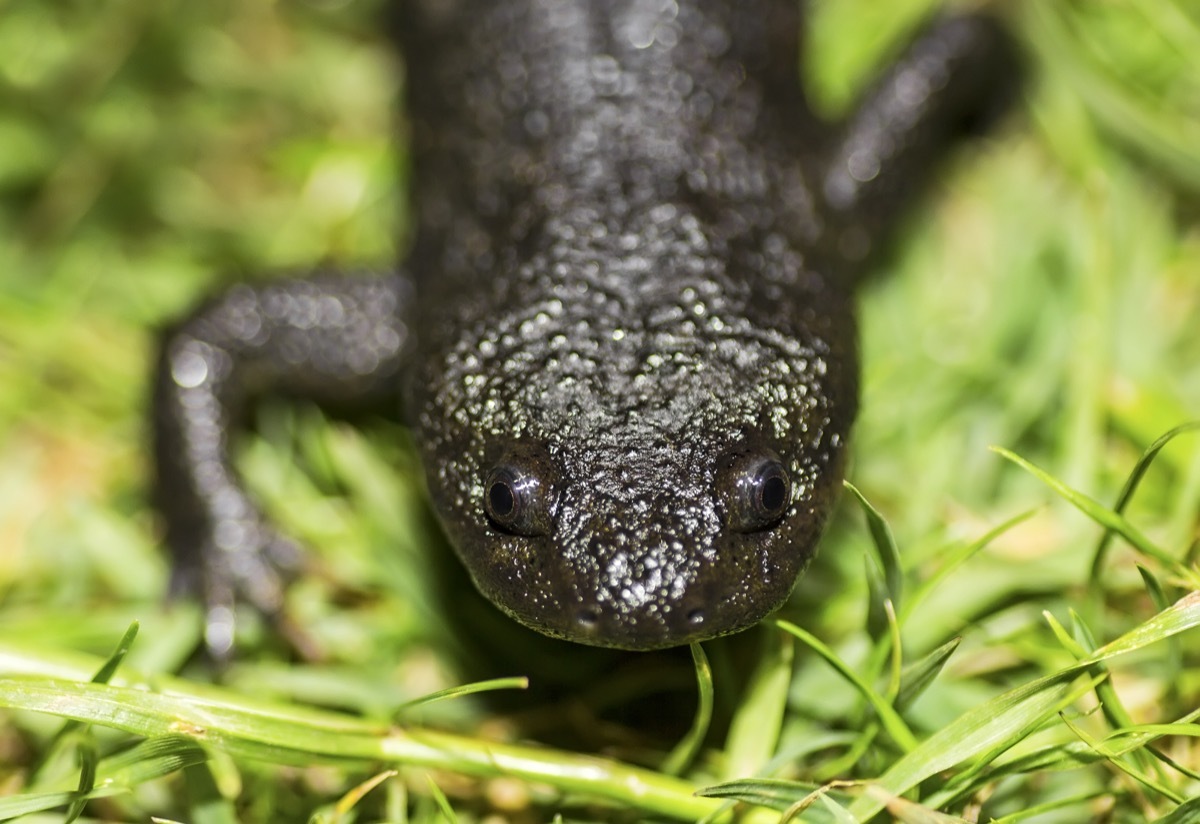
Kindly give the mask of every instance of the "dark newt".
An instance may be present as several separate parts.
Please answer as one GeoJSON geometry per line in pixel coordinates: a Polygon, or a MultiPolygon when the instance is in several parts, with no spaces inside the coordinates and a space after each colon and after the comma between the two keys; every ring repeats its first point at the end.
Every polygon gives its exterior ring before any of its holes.
{"type": "Polygon", "coordinates": [[[826,124],[811,112],[798,79],[801,10],[792,0],[613,0],[609,2],[414,0],[397,8],[395,25],[406,61],[417,236],[404,268],[381,278],[321,277],[233,287],[168,330],[157,369],[154,404],[157,493],[175,563],[175,589],[197,591],[208,605],[207,644],[217,654],[228,652],[237,603],[276,613],[297,550],[260,515],[230,461],[231,424],[249,399],[281,391],[345,405],[396,396],[420,444],[431,501],[480,592],[513,618],[545,634],[587,644],[641,650],[679,645],[748,628],[781,605],[811,558],[839,491],[858,392],[854,289],[949,147],[989,123],[1014,88],[1016,51],[999,23],[984,15],[937,19],[901,54],[843,123],[826,124]]]}

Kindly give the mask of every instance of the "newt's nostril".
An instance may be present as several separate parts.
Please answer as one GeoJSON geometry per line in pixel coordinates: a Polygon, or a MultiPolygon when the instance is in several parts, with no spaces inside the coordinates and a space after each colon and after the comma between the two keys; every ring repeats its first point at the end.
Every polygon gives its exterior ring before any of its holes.
{"type": "Polygon", "coordinates": [[[599,619],[599,614],[596,608],[589,607],[579,611],[577,615],[577,621],[580,626],[585,629],[590,629],[595,626],[599,619]]]}

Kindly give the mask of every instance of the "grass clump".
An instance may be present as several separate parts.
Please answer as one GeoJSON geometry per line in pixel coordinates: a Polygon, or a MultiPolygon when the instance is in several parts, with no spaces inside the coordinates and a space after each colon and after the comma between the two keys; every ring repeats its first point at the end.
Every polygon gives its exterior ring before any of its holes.
{"type": "MultiPolygon", "coordinates": [[[[247,274],[303,270],[325,262],[386,267],[403,245],[403,142],[394,139],[393,104],[403,72],[378,35],[373,4],[163,3],[129,0],[105,8],[16,0],[0,23],[0,485],[0,818],[82,819],[488,821],[632,819],[807,821],[1191,821],[1198,813],[1195,533],[1200,502],[1200,453],[1192,420],[1200,418],[1198,183],[1199,20],[1184,3],[1013,3],[1010,16],[1031,57],[1025,106],[999,133],[962,152],[890,266],[862,295],[864,394],[848,495],[815,563],[778,619],[750,632],[677,654],[613,657],[531,639],[443,580],[446,549],[428,514],[408,434],[392,421],[328,422],[317,409],[267,403],[239,457],[260,498],[312,551],[312,570],[289,592],[288,619],[303,632],[313,659],[299,663],[267,627],[247,627],[240,661],[218,677],[195,658],[201,627],[194,606],[163,603],[167,572],[146,498],[144,403],[156,328],[206,292],[247,274]]],[[[815,98],[835,111],[930,3],[818,3],[806,63],[815,98]]]]}

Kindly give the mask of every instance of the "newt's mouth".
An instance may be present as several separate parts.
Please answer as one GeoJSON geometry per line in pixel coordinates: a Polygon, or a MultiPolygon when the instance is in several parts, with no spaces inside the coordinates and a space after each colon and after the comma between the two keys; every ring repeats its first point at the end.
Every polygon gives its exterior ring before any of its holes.
{"type": "Polygon", "coordinates": [[[700,596],[665,605],[655,603],[643,609],[620,607],[601,601],[579,604],[552,615],[531,615],[518,609],[505,608],[516,620],[543,634],[585,645],[637,651],[648,651],[678,646],[740,631],[757,623],[779,604],[756,604],[752,609],[729,610],[730,600],[708,603],[700,596]]]}
{"type": "Polygon", "coordinates": [[[500,551],[516,562],[508,567],[510,574],[499,578],[490,575],[476,582],[487,597],[517,621],[543,634],[586,645],[640,651],[678,646],[740,631],[762,620],[785,601],[813,548],[798,552],[791,546],[777,559],[775,549],[782,536],[723,534],[693,544],[693,551],[685,551],[678,540],[624,543],[614,550],[608,535],[594,537],[585,551],[569,551],[549,538],[531,539],[511,537],[510,552],[500,551]]]}

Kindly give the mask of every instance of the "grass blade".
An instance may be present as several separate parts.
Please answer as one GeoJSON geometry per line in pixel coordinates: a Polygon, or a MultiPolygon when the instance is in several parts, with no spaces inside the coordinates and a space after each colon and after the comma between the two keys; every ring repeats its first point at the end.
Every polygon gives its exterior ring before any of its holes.
{"type": "MultiPolygon", "coordinates": [[[[1157,439],[1144,451],[1127,478],[1112,508],[1115,513],[1122,514],[1132,499],[1142,479],[1161,450],[1177,437],[1200,429],[1200,421],[1194,421],[1175,427],[1157,439]]],[[[1089,580],[1094,591],[1103,590],[1099,585],[1100,575],[1104,565],[1111,542],[1116,532],[1106,528],[1096,547],[1089,575],[1089,580]]]]}
{"type": "Polygon", "coordinates": [[[830,648],[810,633],[786,620],[776,619],[775,624],[788,633],[796,637],[816,652],[853,685],[875,711],[884,729],[901,749],[907,752],[916,748],[918,742],[904,721],[889,703],[866,683],[830,648]]]}
{"type": "Polygon", "coordinates": [[[767,648],[750,680],[745,697],[731,723],[726,746],[725,777],[729,779],[758,775],[775,753],[786,707],[794,657],[794,642],[789,636],[766,632],[763,637],[767,648]]]}
{"type": "Polygon", "coordinates": [[[393,715],[398,720],[413,709],[443,700],[451,699],[479,693],[509,689],[522,690],[527,689],[529,684],[528,678],[522,676],[493,679],[486,681],[452,687],[426,695],[400,705],[393,715]]]}
{"type": "Polygon", "coordinates": [[[895,703],[896,709],[902,711],[911,705],[928,687],[936,678],[962,641],[962,637],[956,637],[904,669],[901,675],[900,686],[895,703]]]}
{"type": "Polygon", "coordinates": [[[1161,563],[1177,578],[1188,583],[1191,588],[1200,588],[1200,576],[1155,544],[1122,516],[1090,497],[1066,485],[1048,473],[1012,452],[1001,447],[991,447],[994,451],[1029,472],[1099,525],[1123,538],[1138,552],[1161,563]]]}
{"type": "Polygon", "coordinates": [[[844,480],[843,485],[859,502],[865,516],[877,560],[882,570],[887,589],[887,594],[897,610],[901,608],[904,577],[899,551],[890,528],[884,518],[868,501],[858,488],[849,482],[844,480]]]}
{"type": "Polygon", "coordinates": [[[781,779],[763,778],[752,778],[720,783],[696,791],[698,796],[710,798],[730,799],[783,812],[797,802],[812,793],[818,787],[807,783],[781,779]]]}
{"type": "Polygon", "coordinates": [[[663,772],[669,775],[680,775],[696,757],[703,743],[711,722],[714,698],[712,672],[709,662],[700,644],[692,642],[690,649],[696,671],[698,696],[697,707],[693,722],[688,731],[664,761],[661,768],[663,772]]]}

